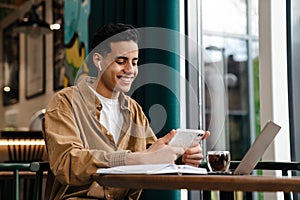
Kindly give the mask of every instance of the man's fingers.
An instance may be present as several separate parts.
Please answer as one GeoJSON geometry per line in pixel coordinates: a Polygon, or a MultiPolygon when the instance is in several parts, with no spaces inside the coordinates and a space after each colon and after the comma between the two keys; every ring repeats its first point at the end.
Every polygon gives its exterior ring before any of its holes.
{"type": "Polygon", "coordinates": [[[210,135],[210,131],[205,131],[205,134],[202,139],[203,140],[209,137],[210,135]]]}
{"type": "Polygon", "coordinates": [[[173,128],[170,132],[163,137],[161,138],[165,144],[169,144],[167,143],[173,138],[176,133],[176,132],[173,128]]]}
{"type": "Polygon", "coordinates": [[[202,153],[202,149],[200,145],[201,144],[197,144],[197,145],[190,148],[186,149],[185,153],[188,154],[193,154],[202,153]]]}
{"type": "Polygon", "coordinates": [[[184,148],[180,147],[172,147],[174,150],[177,156],[178,155],[183,155],[185,151],[184,148]]]}
{"type": "Polygon", "coordinates": [[[201,160],[186,159],[183,159],[183,161],[185,164],[197,167],[201,164],[201,160]]]}

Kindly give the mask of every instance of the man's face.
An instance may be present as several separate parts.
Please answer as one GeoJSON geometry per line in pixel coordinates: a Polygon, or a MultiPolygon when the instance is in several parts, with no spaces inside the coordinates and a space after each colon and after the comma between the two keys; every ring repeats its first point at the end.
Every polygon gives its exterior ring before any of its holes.
{"type": "MultiPolygon", "coordinates": [[[[103,59],[102,66],[104,70],[101,74],[100,84],[102,85],[101,91],[105,90],[107,94],[105,96],[109,95],[110,92],[112,96],[116,92],[127,92],[130,90],[132,82],[136,77],[138,73],[137,63],[138,61],[138,46],[135,42],[131,41],[122,41],[118,42],[111,43],[111,52],[106,55],[103,59]]],[[[113,96],[109,97],[110,98],[113,96]]]]}

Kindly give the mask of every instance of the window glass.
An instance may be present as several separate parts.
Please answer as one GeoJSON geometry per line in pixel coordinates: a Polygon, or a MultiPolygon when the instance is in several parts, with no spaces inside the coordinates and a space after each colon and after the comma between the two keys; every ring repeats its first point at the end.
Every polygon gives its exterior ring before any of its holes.
{"type": "MultiPolygon", "coordinates": [[[[206,48],[211,47],[224,48],[224,52],[226,57],[228,57],[230,55],[234,55],[236,61],[243,61],[248,60],[248,58],[247,46],[246,40],[232,38],[228,37],[224,37],[208,35],[203,35],[203,45],[204,49],[208,49],[206,48]]],[[[213,57],[210,59],[214,59],[213,57]]]]}
{"type": "Polygon", "coordinates": [[[253,74],[253,78],[254,104],[254,110],[255,114],[254,118],[255,122],[255,135],[257,136],[260,132],[261,129],[260,124],[260,100],[259,81],[259,42],[257,41],[253,41],[252,44],[252,52],[253,74]]]}
{"type": "Polygon", "coordinates": [[[257,36],[258,36],[259,32],[258,14],[258,0],[252,0],[251,3],[252,1],[251,12],[251,31],[252,35],[257,36]]]}
{"type": "Polygon", "coordinates": [[[258,0],[202,0],[201,9],[201,24],[202,52],[203,67],[205,79],[205,119],[206,125],[212,132],[211,137],[207,138],[208,150],[213,149],[219,150],[230,149],[233,160],[241,160],[246,153],[255,137],[255,133],[259,132],[259,94],[258,61],[259,57],[258,46],[259,35],[258,14],[258,0]],[[224,120],[218,116],[223,115],[224,120]],[[249,96],[252,91],[254,95],[249,96]],[[254,117],[251,113],[255,113],[254,117]],[[255,131],[253,129],[255,124],[255,131]]]}
{"type": "MultiPolygon", "coordinates": [[[[217,131],[215,135],[224,134],[224,136],[213,137],[213,140],[220,140],[228,138],[230,145],[230,150],[232,154],[232,158],[239,161],[247,151],[251,141],[250,136],[249,119],[248,74],[248,52],[247,48],[248,44],[247,40],[225,37],[203,35],[203,45],[205,54],[208,58],[205,59],[204,64],[205,72],[209,71],[212,66],[217,66],[218,70],[223,78],[223,82],[225,83],[225,94],[223,98],[227,96],[227,101],[224,101],[223,105],[225,106],[226,120],[223,122],[227,125],[220,131],[212,127],[212,129],[217,131]],[[222,56],[220,56],[220,52],[222,52],[222,56]]],[[[207,85],[206,90],[206,100],[206,118],[207,122],[206,126],[208,127],[214,126],[215,122],[212,124],[209,123],[217,120],[213,118],[213,115],[217,116],[221,114],[219,109],[214,110],[213,106],[217,106],[223,103],[218,101],[218,105],[214,105],[215,99],[219,99],[223,97],[215,97],[211,94],[217,95],[216,94],[220,95],[220,91],[215,94],[213,90],[209,91],[209,88],[216,88],[216,84],[221,82],[215,81],[212,87],[207,85]],[[218,112],[217,114],[211,112],[218,112]]],[[[205,76],[208,85],[212,77],[216,74],[211,75],[207,72],[205,76]]],[[[209,144],[209,148],[219,148],[214,146],[215,144],[212,140],[209,144]]],[[[216,145],[221,142],[222,141],[217,141],[216,145]]]]}
{"type": "Polygon", "coordinates": [[[202,0],[202,15],[203,31],[207,31],[222,32],[237,34],[243,34],[247,33],[247,19],[246,0],[202,0]]]}

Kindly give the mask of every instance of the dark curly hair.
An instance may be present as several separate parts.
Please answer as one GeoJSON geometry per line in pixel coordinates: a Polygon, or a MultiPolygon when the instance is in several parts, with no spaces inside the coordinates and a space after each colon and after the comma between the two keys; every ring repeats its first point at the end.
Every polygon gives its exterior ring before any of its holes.
{"type": "Polygon", "coordinates": [[[111,48],[110,43],[114,42],[125,41],[132,41],[138,44],[139,40],[139,36],[138,32],[133,26],[128,24],[117,23],[115,24],[111,24],[105,25],[99,28],[95,33],[92,42],[91,49],[92,47],[92,52],[97,52],[101,54],[101,55],[106,57],[107,53],[111,52],[111,48]]]}

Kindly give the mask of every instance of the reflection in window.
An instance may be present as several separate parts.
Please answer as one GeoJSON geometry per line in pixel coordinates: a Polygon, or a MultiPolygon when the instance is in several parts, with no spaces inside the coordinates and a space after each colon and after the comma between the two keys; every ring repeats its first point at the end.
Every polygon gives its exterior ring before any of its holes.
{"type": "Polygon", "coordinates": [[[223,114],[225,118],[221,132],[212,134],[219,134],[218,138],[208,138],[208,150],[214,149],[218,150],[222,148],[230,149],[233,160],[240,160],[245,154],[254,138],[255,133],[259,128],[259,117],[256,116],[259,111],[259,89],[257,73],[258,73],[258,1],[232,0],[202,0],[202,43],[206,53],[203,57],[203,61],[205,73],[205,80],[206,88],[205,92],[206,126],[208,127],[212,126],[214,120],[221,120],[214,118],[213,113],[216,111],[215,116],[223,114]],[[218,67],[218,72],[221,76],[225,93],[224,97],[220,96],[220,92],[217,93],[213,90],[209,90],[209,81],[213,75],[207,71],[211,71],[212,66],[218,67]],[[218,106],[222,104],[223,108],[213,108],[213,103],[216,98],[212,95],[218,95],[218,106]],[[221,51],[224,56],[219,56],[221,51]],[[248,95],[254,93],[254,97],[248,95]],[[222,103],[220,99],[223,99],[222,103]]]}
{"type": "MultiPolygon", "coordinates": [[[[210,103],[214,99],[222,99],[227,98],[227,101],[223,100],[225,108],[226,119],[223,130],[226,135],[222,137],[211,139],[213,140],[217,139],[219,143],[229,137],[230,145],[230,149],[233,153],[233,159],[241,159],[250,144],[250,134],[248,125],[244,122],[249,120],[249,114],[248,107],[249,109],[248,94],[248,62],[247,43],[245,40],[211,36],[204,36],[203,42],[211,61],[209,62],[205,62],[205,71],[211,71],[209,68],[213,65],[217,66],[220,63],[224,63],[222,67],[218,71],[222,76],[225,86],[225,94],[221,97],[213,97],[216,95],[220,95],[220,91],[212,95],[210,91],[206,89],[206,103],[207,117],[206,115],[207,122],[214,120],[221,121],[212,117],[211,112],[212,107],[220,106],[221,102],[211,106],[210,103]],[[215,52],[210,53],[213,45],[217,48],[222,49],[224,54],[223,58],[215,54],[215,52]]],[[[221,108],[215,109],[214,114],[219,117],[223,113],[220,113],[221,108]]],[[[218,145],[210,147],[218,149],[227,147],[218,145]]],[[[206,73],[206,80],[210,79],[206,73]]],[[[220,131],[215,132],[220,134],[220,131]]]]}
{"type": "MultiPolygon", "coordinates": [[[[228,37],[224,37],[209,35],[203,35],[203,47],[205,48],[209,46],[215,46],[219,48],[224,48],[225,57],[227,57],[230,55],[234,55],[235,59],[235,60],[240,62],[243,61],[248,60],[248,56],[246,40],[242,39],[237,39],[228,37]]],[[[210,58],[213,59],[215,58],[210,58]]]]}

